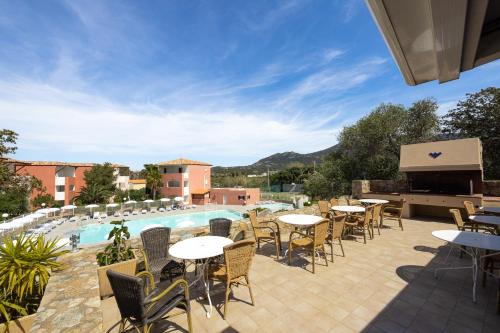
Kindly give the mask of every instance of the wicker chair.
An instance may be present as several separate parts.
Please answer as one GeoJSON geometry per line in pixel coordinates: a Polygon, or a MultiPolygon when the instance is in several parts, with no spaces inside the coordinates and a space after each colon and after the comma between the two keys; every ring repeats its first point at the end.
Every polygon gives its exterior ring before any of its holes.
{"type": "MultiPolygon", "coordinates": [[[[488,226],[480,223],[475,223],[469,219],[469,224],[474,227],[475,231],[479,231],[479,230],[487,232],[496,235],[497,231],[495,227],[488,226]]],[[[472,215],[484,215],[484,212],[476,210],[474,205],[472,202],[468,201],[464,201],[463,203],[468,217],[472,215]]]]}
{"type": "Polygon", "coordinates": [[[392,219],[393,220],[397,220],[402,231],[403,231],[402,216],[403,208],[405,201],[405,199],[401,199],[397,204],[387,204],[383,206],[381,214],[380,226],[383,226],[384,220],[392,219]]]}
{"type": "Polygon", "coordinates": [[[362,206],[362,204],[359,200],[351,198],[352,199],[347,199],[347,204],[351,206],[362,206]]]}
{"type": "Polygon", "coordinates": [[[269,242],[274,242],[276,247],[276,251],[277,261],[280,257],[281,247],[281,239],[279,225],[274,221],[267,221],[259,222],[257,219],[257,214],[255,210],[253,210],[248,212],[249,216],[252,226],[256,243],[257,243],[257,249],[260,249],[260,241],[269,242]],[[270,226],[272,223],[273,227],[270,226]]]}
{"type": "Polygon", "coordinates": [[[450,209],[449,211],[456,225],[458,230],[463,231],[474,231],[475,228],[474,225],[463,221],[462,216],[459,209],[450,209]]]}
{"type": "Polygon", "coordinates": [[[317,251],[322,252],[325,258],[326,267],[328,264],[324,244],[328,235],[328,232],[330,220],[324,219],[313,226],[313,235],[308,235],[304,233],[297,231],[292,231],[290,235],[288,251],[288,263],[290,266],[292,251],[295,249],[304,249],[312,253],[312,273],[315,274],[315,257],[317,251]],[[293,235],[298,235],[302,237],[293,239],[293,235]]]}
{"type": "Polygon", "coordinates": [[[176,262],[170,257],[168,253],[171,229],[167,227],[155,227],[141,232],[140,236],[143,244],[144,259],[146,270],[152,274],[156,283],[163,279],[167,279],[171,281],[175,278],[184,274],[184,264],[176,262]]]}
{"type": "Polygon", "coordinates": [[[225,294],[225,299],[223,317],[226,318],[230,291],[233,285],[243,285],[248,287],[252,304],[254,306],[254,300],[249,279],[249,271],[251,266],[255,245],[255,241],[251,240],[242,240],[223,247],[225,263],[220,265],[210,267],[208,273],[208,278],[212,280],[216,280],[224,282],[226,287],[225,294]]]}
{"type": "Polygon", "coordinates": [[[371,219],[370,224],[371,230],[373,237],[374,235],[374,228],[376,227],[378,231],[379,236],[380,234],[380,221],[381,217],[382,205],[381,204],[377,204],[375,205],[374,205],[372,221],[371,219]]]}
{"type": "Polygon", "coordinates": [[[319,212],[322,218],[330,218],[330,210],[331,206],[329,201],[323,200],[319,200],[318,203],[319,212]]]}
{"type": "Polygon", "coordinates": [[[339,215],[333,216],[331,221],[330,221],[327,239],[325,240],[330,244],[331,250],[331,261],[334,262],[334,255],[333,250],[334,240],[338,240],[340,246],[342,251],[342,254],[345,258],[345,255],[342,243],[342,237],[344,226],[345,221],[347,215],[343,214],[344,215],[339,215]]]}
{"type": "Polygon", "coordinates": [[[231,227],[232,221],[228,219],[224,218],[215,218],[209,220],[210,235],[217,236],[225,237],[229,237],[229,236],[231,232],[231,227]]]}
{"type": "Polygon", "coordinates": [[[112,328],[119,324],[119,332],[124,332],[127,322],[134,327],[137,331],[146,333],[150,332],[152,325],[160,320],[169,318],[165,317],[168,313],[177,308],[183,309],[187,314],[188,328],[189,332],[192,332],[189,297],[189,290],[188,283],[182,279],[177,280],[166,288],[156,287],[153,276],[148,272],[142,272],[135,276],[128,275],[108,270],[107,275],[117,303],[121,316],[121,320],[116,324],[112,328]],[[149,283],[144,282],[147,279],[149,283]]]}
{"type": "Polygon", "coordinates": [[[339,204],[339,200],[337,198],[333,197],[330,200],[330,205],[333,206],[338,206],[339,204]]]}
{"type": "Polygon", "coordinates": [[[363,233],[364,243],[365,245],[366,243],[366,231],[368,231],[368,233],[371,239],[373,239],[373,234],[372,236],[370,224],[373,217],[373,213],[374,207],[376,205],[372,205],[365,208],[365,212],[363,216],[355,217],[350,221],[346,221],[345,224],[346,225],[354,232],[355,231],[359,231],[363,233]]]}

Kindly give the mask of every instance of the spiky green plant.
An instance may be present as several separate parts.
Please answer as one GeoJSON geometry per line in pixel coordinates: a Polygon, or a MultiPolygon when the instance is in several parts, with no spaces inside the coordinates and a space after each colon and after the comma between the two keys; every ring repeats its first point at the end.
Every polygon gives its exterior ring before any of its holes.
{"type": "Polygon", "coordinates": [[[0,247],[0,289],[4,296],[3,301],[5,313],[0,308],[0,312],[7,322],[11,317],[4,315],[10,311],[14,310],[22,315],[26,312],[30,313],[36,310],[49,279],[51,271],[62,267],[61,263],[56,261],[58,257],[68,252],[67,250],[61,250],[62,246],[57,245],[58,239],[50,240],[46,240],[43,235],[37,236],[29,236],[23,233],[14,240],[10,235],[4,238],[3,243],[0,247]],[[25,312],[18,310],[22,307],[25,312]]]}

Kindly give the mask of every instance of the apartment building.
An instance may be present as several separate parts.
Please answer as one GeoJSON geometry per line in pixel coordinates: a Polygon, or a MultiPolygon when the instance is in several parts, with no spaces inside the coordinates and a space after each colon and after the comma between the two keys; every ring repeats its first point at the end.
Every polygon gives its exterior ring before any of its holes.
{"type": "MultiPolygon", "coordinates": [[[[78,163],[37,161],[14,161],[10,164],[14,166],[17,175],[32,176],[37,178],[41,181],[46,193],[50,194],[54,197],[55,201],[62,205],[66,205],[72,203],[73,199],[77,196],[83,186],[85,187],[84,172],[91,169],[96,164],[92,163],[78,163]]],[[[128,190],[129,171],[127,166],[116,164],[112,164],[114,169],[115,181],[116,187],[124,190],[128,190]]],[[[34,198],[40,193],[37,191],[32,191],[30,199],[34,198]]]]}
{"type": "Polygon", "coordinates": [[[161,195],[165,197],[182,197],[185,204],[205,204],[209,202],[209,195],[211,183],[211,164],[203,162],[191,160],[183,158],[162,162],[157,164],[161,175],[163,185],[160,189],[161,195]]]}

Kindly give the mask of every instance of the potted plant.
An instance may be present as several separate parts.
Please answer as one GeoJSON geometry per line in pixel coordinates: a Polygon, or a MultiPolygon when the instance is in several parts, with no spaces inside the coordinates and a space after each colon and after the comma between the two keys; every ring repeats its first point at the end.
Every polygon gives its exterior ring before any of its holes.
{"type": "Polygon", "coordinates": [[[58,244],[58,239],[46,241],[43,235],[37,236],[29,236],[22,233],[15,240],[10,236],[5,237],[0,248],[0,332],[7,330],[12,333],[30,331],[33,320],[33,315],[37,310],[43,295],[52,270],[60,269],[63,265],[57,261],[58,257],[69,251],[61,250],[62,246],[58,244]]]}
{"type": "Polygon", "coordinates": [[[116,226],[109,232],[108,240],[113,240],[113,242],[105,247],[104,251],[97,253],[97,262],[99,266],[97,270],[100,294],[101,298],[113,295],[113,293],[108,278],[106,274],[107,270],[111,270],[122,273],[132,275],[136,274],[136,268],[137,262],[132,249],[127,243],[127,241],[130,237],[128,227],[124,225],[124,220],[120,221],[114,221],[110,222],[116,226]]]}

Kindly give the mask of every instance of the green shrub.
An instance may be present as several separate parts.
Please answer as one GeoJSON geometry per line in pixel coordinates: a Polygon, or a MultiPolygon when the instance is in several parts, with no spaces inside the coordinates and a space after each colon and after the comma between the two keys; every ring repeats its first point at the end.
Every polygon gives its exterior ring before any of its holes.
{"type": "Polygon", "coordinates": [[[108,236],[108,240],[113,239],[113,243],[106,246],[103,252],[99,252],[96,257],[99,266],[104,266],[119,262],[125,261],[134,258],[134,255],[131,247],[127,245],[126,240],[130,239],[130,234],[128,230],[128,227],[124,225],[124,220],[120,221],[112,221],[111,224],[120,225],[114,227],[111,231],[108,236]]]}

